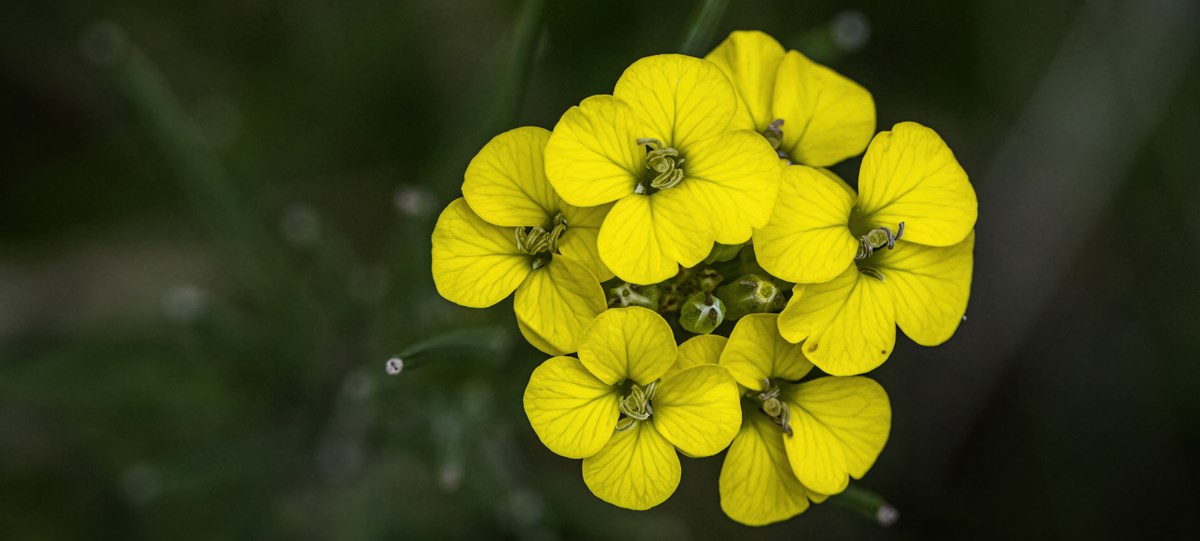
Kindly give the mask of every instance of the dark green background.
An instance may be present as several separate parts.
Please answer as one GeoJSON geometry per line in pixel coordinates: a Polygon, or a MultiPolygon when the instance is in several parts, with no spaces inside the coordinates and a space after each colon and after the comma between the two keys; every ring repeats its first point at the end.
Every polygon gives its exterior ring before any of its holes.
{"type": "MultiPolygon", "coordinates": [[[[0,539],[849,538],[1130,538],[1195,532],[1200,428],[1200,186],[1197,182],[1195,125],[1200,122],[1199,7],[1192,1],[852,2],[872,26],[865,46],[847,51],[830,38],[842,1],[735,1],[705,49],[734,28],[762,29],[867,86],[877,100],[880,130],[902,120],[922,121],[942,134],[972,178],[980,199],[975,283],[967,320],[949,345],[927,350],[901,338],[892,359],[873,374],[891,394],[895,419],[890,443],[861,485],[885,495],[901,512],[900,522],[886,530],[843,507],[824,504],[784,524],[752,530],[725,519],[718,505],[719,457],[684,461],[683,482],[671,500],[650,512],[625,512],[593,498],[581,481],[578,462],[556,457],[538,443],[521,410],[520,396],[531,368],[544,358],[517,337],[509,302],[483,312],[458,308],[436,296],[428,272],[428,239],[436,213],[457,194],[465,164],[491,134],[526,123],[550,128],[564,109],[589,95],[608,92],[624,67],[643,55],[677,51],[693,8],[690,2],[548,1],[518,106],[506,106],[518,2],[213,0],[204,2],[6,2],[0,9],[0,539]],[[95,22],[110,21],[155,65],[183,108],[179,119],[144,93],[146,73],[86,61],[104,51],[95,22]],[[396,378],[383,373],[385,358],[433,335],[468,328],[396,378]],[[209,145],[193,146],[192,121],[209,145]]],[[[856,160],[837,169],[853,179],[856,160]]]]}

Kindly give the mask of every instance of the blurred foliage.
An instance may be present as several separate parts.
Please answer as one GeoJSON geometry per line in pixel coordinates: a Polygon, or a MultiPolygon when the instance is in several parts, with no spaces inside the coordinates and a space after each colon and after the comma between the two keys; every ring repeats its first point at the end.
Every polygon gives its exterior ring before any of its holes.
{"type": "MultiPolygon", "coordinates": [[[[760,538],[790,536],[918,538],[1120,537],[1192,532],[1200,414],[1199,289],[1189,283],[1200,264],[1200,196],[1192,163],[1200,77],[1193,54],[1159,121],[1137,145],[1137,158],[1081,245],[1062,285],[1054,284],[1032,334],[968,342],[967,354],[946,360],[904,341],[877,376],[892,395],[896,421],[892,440],[864,483],[898,506],[901,522],[887,531],[844,508],[822,505],[787,523],[760,529],[741,528],[720,514],[716,489],[721,457],[685,461],[683,481],[671,501],[647,513],[626,512],[594,499],[579,480],[578,464],[545,451],[525,421],[520,398],[529,373],[543,357],[514,334],[511,304],[469,311],[439,299],[429,278],[428,239],[437,211],[455,195],[468,159],[494,133],[523,123],[551,127],[564,109],[589,95],[609,91],[623,68],[640,56],[677,50],[686,37],[693,2],[375,1],[341,4],[314,1],[216,0],[201,2],[5,2],[0,13],[0,539],[760,538]],[[1017,350],[969,436],[939,477],[918,477],[910,466],[931,447],[909,428],[937,431],[921,413],[960,404],[951,370],[997,343],[1017,350]],[[95,66],[106,44],[96,22],[114,24],[146,62],[132,74],[95,66]],[[433,337],[460,328],[477,330],[415,356],[398,377],[385,374],[384,360],[433,337]],[[945,394],[929,396],[913,380],[933,381],[945,394]]],[[[876,96],[882,129],[910,118],[938,128],[973,177],[981,199],[980,238],[1019,257],[1026,239],[990,235],[988,197],[1007,186],[983,173],[1087,2],[859,2],[755,0],[732,4],[701,51],[735,28],[760,28],[860,82],[876,96]]],[[[988,326],[991,306],[974,304],[968,314],[988,326]]],[[[1116,19],[1129,4],[1096,2],[1116,19]]],[[[837,169],[853,179],[854,161],[837,169]]]]}

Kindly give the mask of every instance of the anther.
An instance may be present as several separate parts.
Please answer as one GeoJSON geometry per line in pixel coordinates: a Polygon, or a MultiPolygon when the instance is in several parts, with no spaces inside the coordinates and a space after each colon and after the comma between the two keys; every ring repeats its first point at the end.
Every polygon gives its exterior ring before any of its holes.
{"type": "MultiPolygon", "coordinates": [[[[650,182],[650,187],[661,190],[676,186],[684,179],[683,167],[684,159],[680,157],[678,150],[670,147],[664,147],[662,142],[653,138],[640,138],[636,140],[637,144],[646,146],[647,150],[646,165],[647,170],[653,171],[656,175],[650,182]]],[[[639,184],[636,193],[643,193],[647,191],[646,187],[639,184]]]]}
{"type": "Polygon", "coordinates": [[[653,413],[651,402],[658,383],[657,380],[643,387],[636,384],[632,384],[628,395],[619,399],[619,411],[626,416],[617,422],[616,430],[621,431],[631,428],[635,422],[648,420],[653,413]]]}
{"type": "Polygon", "coordinates": [[[897,231],[894,235],[888,227],[878,227],[869,231],[859,239],[859,247],[855,259],[860,261],[868,258],[873,254],[875,250],[883,248],[894,249],[895,242],[902,237],[905,229],[905,222],[899,222],[897,231]]]}
{"type": "MultiPolygon", "coordinates": [[[[553,226],[549,232],[540,226],[528,227],[514,227],[516,247],[520,252],[531,255],[537,255],[543,253],[558,253],[558,243],[567,229],[567,223],[565,217],[560,213],[553,218],[553,226]]],[[[534,269],[542,266],[535,262],[534,269]]]]}

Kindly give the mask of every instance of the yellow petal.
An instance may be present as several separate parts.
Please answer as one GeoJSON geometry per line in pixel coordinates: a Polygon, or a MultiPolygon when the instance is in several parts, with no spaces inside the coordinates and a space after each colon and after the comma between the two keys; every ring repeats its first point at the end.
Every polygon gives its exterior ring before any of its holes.
{"type": "Polygon", "coordinates": [[[869,92],[863,87],[825,66],[816,63],[796,51],[788,51],[779,65],[773,99],[773,108],[776,116],[784,120],[782,149],[786,152],[793,162],[813,166],[828,166],[860,153],[871,139],[875,129],[875,105],[869,92]]]}
{"type": "Polygon", "coordinates": [[[575,206],[590,207],[614,201],[634,191],[637,180],[645,171],[645,149],[635,142],[642,132],[631,108],[622,101],[607,95],[591,96],[568,110],[557,123],[545,149],[545,170],[551,184],[564,200],[575,206]]]}
{"type": "Polygon", "coordinates": [[[750,240],[752,229],[765,226],[770,218],[779,188],[781,163],[777,155],[762,136],[752,131],[732,131],[693,145],[689,150],[684,164],[685,178],[680,185],[666,192],[682,188],[694,190],[694,206],[697,212],[706,210],[711,218],[716,241],[725,244],[739,244],[750,240]]]}
{"type": "Polygon", "coordinates": [[[735,89],[717,66],[705,60],[677,54],[665,54],[642,58],[626,69],[616,84],[613,95],[630,105],[641,124],[642,134],[636,137],[657,138],[666,146],[677,148],[686,155],[688,146],[725,132],[737,108],[735,89]]]}
{"type": "Polygon", "coordinates": [[[803,378],[814,366],[806,359],[801,345],[790,343],[781,336],[777,322],[779,316],[772,314],[751,314],[741,318],[734,328],[720,359],[720,365],[728,369],[738,383],[750,389],[761,391],[765,389],[763,380],[776,379],[795,381],[803,378]]]}
{"type": "Polygon", "coordinates": [[[579,358],[589,371],[602,381],[611,385],[616,384],[628,378],[640,385],[646,385],[661,377],[676,361],[677,349],[669,324],[656,312],[640,307],[608,309],[595,318],[585,331],[579,349],[579,358]]]}
{"type": "Polygon", "coordinates": [[[864,220],[875,226],[886,226],[894,230],[902,220],[906,224],[903,240],[933,246],[949,246],[961,242],[973,228],[977,217],[977,199],[967,175],[941,137],[931,129],[913,122],[903,122],[896,125],[891,132],[882,132],[875,137],[863,159],[859,177],[859,208],[864,220]]]}
{"type": "Polygon", "coordinates": [[[878,266],[885,277],[884,285],[890,292],[894,303],[897,325],[916,343],[927,346],[939,345],[949,339],[955,332],[966,310],[972,277],[974,236],[973,232],[962,242],[951,247],[937,248],[899,241],[895,249],[875,253],[871,258],[872,264],[878,266]]]}
{"type": "Polygon", "coordinates": [[[886,443],[890,431],[891,411],[887,394],[879,384],[865,377],[852,377],[844,378],[826,377],[799,384],[785,393],[785,401],[789,406],[792,436],[783,438],[790,464],[800,482],[813,491],[827,495],[840,493],[848,485],[848,477],[859,479],[870,469],[886,443]]]}
{"type": "Polygon", "coordinates": [[[675,363],[662,378],[666,379],[686,369],[707,364],[717,364],[721,353],[727,343],[727,337],[713,334],[694,336],[679,345],[677,359],[675,363]]]}
{"type": "Polygon", "coordinates": [[[583,458],[594,455],[609,441],[619,416],[617,389],[600,381],[590,374],[577,359],[569,357],[554,357],[544,362],[533,371],[524,394],[524,408],[531,425],[541,441],[554,453],[570,458],[583,458]]]}
{"type": "Polygon", "coordinates": [[[681,473],[680,461],[674,447],[658,433],[651,422],[637,422],[627,430],[614,433],[604,448],[594,455],[584,459],[582,467],[585,484],[600,499],[617,506],[634,510],[643,510],[651,508],[667,500],[678,486],[681,473]]]}
{"type": "Polygon", "coordinates": [[[779,428],[757,409],[749,408],[743,411],[744,418],[739,432],[730,446],[723,463],[719,478],[720,506],[731,519],[750,526],[759,526],[785,520],[804,512],[809,506],[806,490],[793,473],[784,447],[783,434],[779,428]]]}
{"type": "Polygon", "coordinates": [[[606,204],[593,207],[576,207],[572,205],[564,205],[562,211],[567,223],[567,230],[559,240],[558,247],[561,254],[566,257],[574,259],[582,263],[602,282],[612,279],[613,274],[603,263],[599,256],[597,241],[599,230],[612,205],[606,204]]]}
{"type": "Polygon", "coordinates": [[[740,107],[748,117],[750,128],[757,132],[765,131],[774,118],[772,104],[777,69],[784,55],[784,48],[772,37],[760,31],[734,31],[704,58],[719,67],[731,81],[738,93],[740,107]]]}
{"type": "Polygon", "coordinates": [[[462,189],[464,197],[474,212],[486,221],[495,225],[508,227],[539,226],[548,228],[561,205],[561,201],[546,178],[543,167],[543,151],[550,134],[546,129],[535,127],[521,127],[500,134],[487,143],[471,161],[466,171],[462,189]]]}
{"type": "Polygon", "coordinates": [[[856,265],[852,265],[832,281],[820,284],[796,285],[792,298],[779,317],[779,331],[786,340],[796,343],[804,340],[803,351],[812,363],[828,374],[842,376],[862,374],[882,364],[892,352],[895,341],[895,320],[890,292],[878,279],[860,273],[856,265]]]}
{"type": "Polygon", "coordinates": [[[598,248],[602,261],[616,276],[627,282],[645,285],[658,283],[676,275],[679,266],[692,267],[704,259],[711,249],[713,241],[708,214],[696,205],[687,181],[677,186],[649,195],[633,195],[625,197],[615,204],[602,225],[597,240],[598,248]]]}
{"type": "Polygon", "coordinates": [[[792,283],[817,283],[832,280],[852,264],[859,244],[848,228],[854,197],[836,180],[820,170],[798,165],[784,167],[779,194],[771,218],[764,228],[754,230],[753,238],[756,258],[760,265],[772,275],[792,283]]]}
{"type": "Polygon", "coordinates": [[[559,255],[554,255],[551,262],[533,272],[516,291],[514,298],[514,310],[523,330],[528,329],[541,339],[529,341],[549,355],[560,355],[576,351],[583,331],[607,306],[606,297],[596,277],[582,264],[559,255]],[[550,349],[541,348],[549,344],[550,349]]]}
{"type": "Polygon", "coordinates": [[[450,203],[439,217],[432,236],[432,272],[436,288],[444,298],[461,305],[476,308],[488,307],[505,298],[517,288],[531,271],[533,258],[516,250],[514,229],[495,226],[484,221],[471,210],[464,199],[460,198],[450,203]]]}
{"type": "Polygon", "coordinates": [[[711,456],[726,448],[739,430],[742,412],[737,384],[727,370],[717,365],[707,364],[687,369],[660,383],[652,400],[654,427],[669,441],[687,455],[693,457],[711,456]]]}

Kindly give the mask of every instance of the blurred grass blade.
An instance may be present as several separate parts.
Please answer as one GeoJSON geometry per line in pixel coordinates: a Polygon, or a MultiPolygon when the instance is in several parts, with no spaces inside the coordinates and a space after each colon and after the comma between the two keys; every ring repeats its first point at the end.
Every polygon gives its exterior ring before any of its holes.
{"type": "Polygon", "coordinates": [[[137,121],[163,158],[164,163],[182,188],[201,223],[249,292],[265,304],[293,316],[299,296],[292,271],[281,248],[258,217],[259,213],[222,166],[197,126],[188,115],[163,76],[148,58],[130,41],[119,27],[102,21],[85,30],[82,39],[83,55],[103,70],[131,108],[137,121]]]}
{"type": "Polygon", "coordinates": [[[717,29],[729,4],[729,0],[701,0],[700,4],[693,13],[690,19],[680,47],[680,52],[687,55],[702,57],[714,44],[714,38],[717,29]]]}
{"type": "Polygon", "coordinates": [[[855,484],[850,484],[844,492],[829,497],[829,502],[852,510],[876,522],[880,525],[886,527],[893,525],[899,518],[899,512],[880,495],[872,491],[863,488],[855,484]]]}

